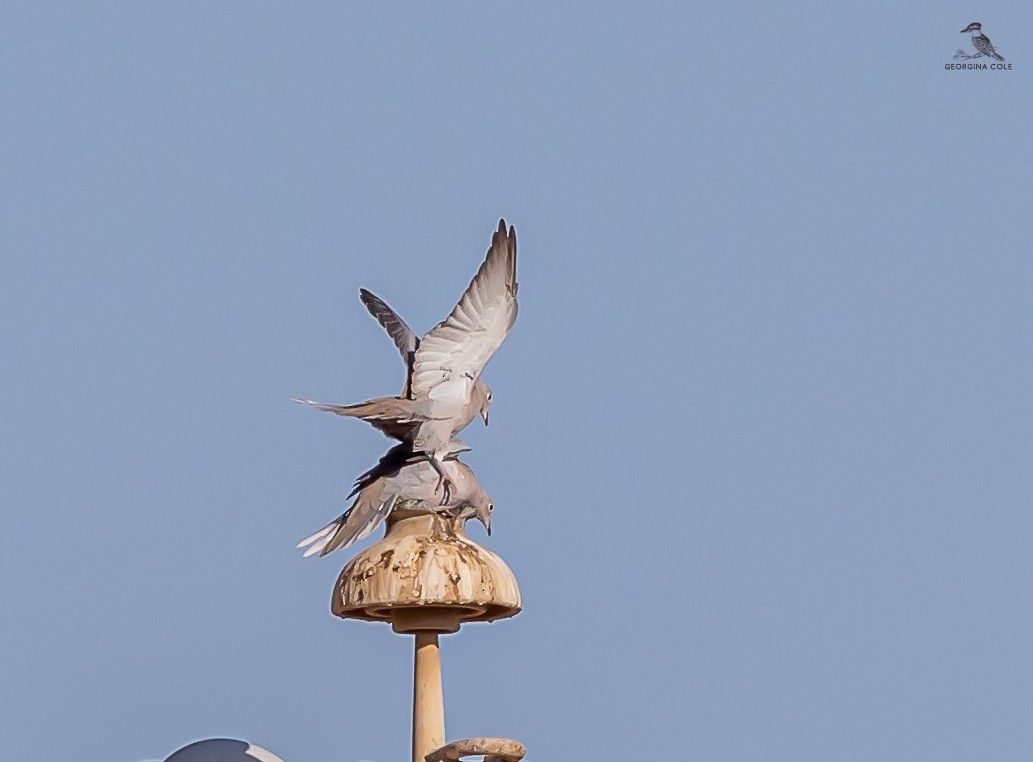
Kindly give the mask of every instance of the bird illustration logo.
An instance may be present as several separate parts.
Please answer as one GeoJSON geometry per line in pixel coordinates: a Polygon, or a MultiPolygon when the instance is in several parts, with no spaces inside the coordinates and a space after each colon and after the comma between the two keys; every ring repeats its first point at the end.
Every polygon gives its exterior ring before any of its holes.
{"type": "Polygon", "coordinates": [[[1005,60],[1003,56],[996,52],[990,40],[982,31],[981,24],[977,22],[973,22],[960,32],[963,33],[970,33],[972,44],[975,50],[975,54],[970,54],[959,48],[954,57],[955,60],[967,60],[986,56],[1001,61],[1005,60]]]}

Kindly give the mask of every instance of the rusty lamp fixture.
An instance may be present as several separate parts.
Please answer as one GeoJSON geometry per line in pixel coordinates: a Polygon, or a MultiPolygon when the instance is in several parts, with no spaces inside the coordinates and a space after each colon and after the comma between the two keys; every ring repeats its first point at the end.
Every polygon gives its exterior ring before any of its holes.
{"type": "Polygon", "coordinates": [[[347,619],[390,622],[395,633],[414,635],[414,679],[412,737],[412,762],[454,762],[465,756],[484,755],[485,762],[518,762],[525,754],[524,746],[516,741],[500,738],[474,738],[445,743],[444,707],[438,635],[457,632],[467,622],[489,622],[514,616],[521,610],[520,592],[514,575],[501,558],[467,538],[462,522],[433,513],[399,510],[389,516],[386,536],[354,557],[343,569],[334,588],[331,609],[334,615],[347,619]]]}

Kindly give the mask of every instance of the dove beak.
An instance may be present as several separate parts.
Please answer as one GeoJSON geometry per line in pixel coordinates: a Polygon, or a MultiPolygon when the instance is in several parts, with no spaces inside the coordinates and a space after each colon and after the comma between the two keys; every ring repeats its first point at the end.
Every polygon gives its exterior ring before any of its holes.
{"type": "Polygon", "coordinates": [[[490,537],[492,533],[491,527],[491,523],[490,519],[489,519],[486,525],[486,527],[487,535],[490,537]]]}
{"type": "Polygon", "coordinates": [[[489,422],[489,411],[486,409],[481,411],[481,416],[483,419],[485,426],[488,426],[489,422]]]}

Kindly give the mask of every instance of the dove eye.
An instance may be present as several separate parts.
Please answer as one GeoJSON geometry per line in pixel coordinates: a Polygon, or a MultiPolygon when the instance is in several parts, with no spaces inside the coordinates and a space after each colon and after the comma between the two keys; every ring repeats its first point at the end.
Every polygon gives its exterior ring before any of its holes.
{"type": "Polygon", "coordinates": [[[489,503],[488,507],[488,511],[491,512],[494,510],[494,506],[493,503],[489,503]]]}
{"type": "Polygon", "coordinates": [[[487,401],[491,402],[492,400],[492,396],[493,396],[491,392],[488,392],[487,396],[486,397],[487,401]]]}

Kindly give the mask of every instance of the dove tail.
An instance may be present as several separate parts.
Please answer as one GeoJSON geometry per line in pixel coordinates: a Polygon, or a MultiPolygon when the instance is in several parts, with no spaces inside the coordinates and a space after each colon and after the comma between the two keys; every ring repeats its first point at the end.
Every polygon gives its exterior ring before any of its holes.
{"type": "Polygon", "coordinates": [[[349,510],[314,534],[298,543],[298,548],[308,546],[303,554],[306,558],[317,554],[321,557],[336,550],[348,547],[355,542],[367,538],[384,521],[394,507],[397,500],[396,495],[378,506],[363,501],[361,496],[349,510]]]}
{"type": "Polygon", "coordinates": [[[304,399],[291,398],[294,402],[310,406],[322,411],[334,413],[338,415],[359,418],[369,423],[387,436],[402,441],[408,441],[416,435],[414,429],[424,419],[414,407],[410,400],[398,398],[379,398],[352,405],[331,405],[304,399]]]}
{"type": "Polygon", "coordinates": [[[351,508],[343,514],[313,534],[298,543],[297,548],[306,548],[302,556],[306,558],[316,554],[325,555],[325,548],[337,537],[352,512],[351,508]]]}
{"type": "Polygon", "coordinates": [[[334,405],[317,402],[313,400],[295,398],[291,398],[291,401],[301,404],[310,406],[325,412],[332,412],[338,415],[363,418],[362,417],[376,412],[377,408],[375,404],[376,400],[372,400],[361,403],[350,405],[334,405]]]}
{"type": "Polygon", "coordinates": [[[340,415],[362,418],[374,415],[377,413],[378,408],[372,401],[343,406],[328,406],[322,409],[331,408],[329,412],[334,412],[340,415]]]}

